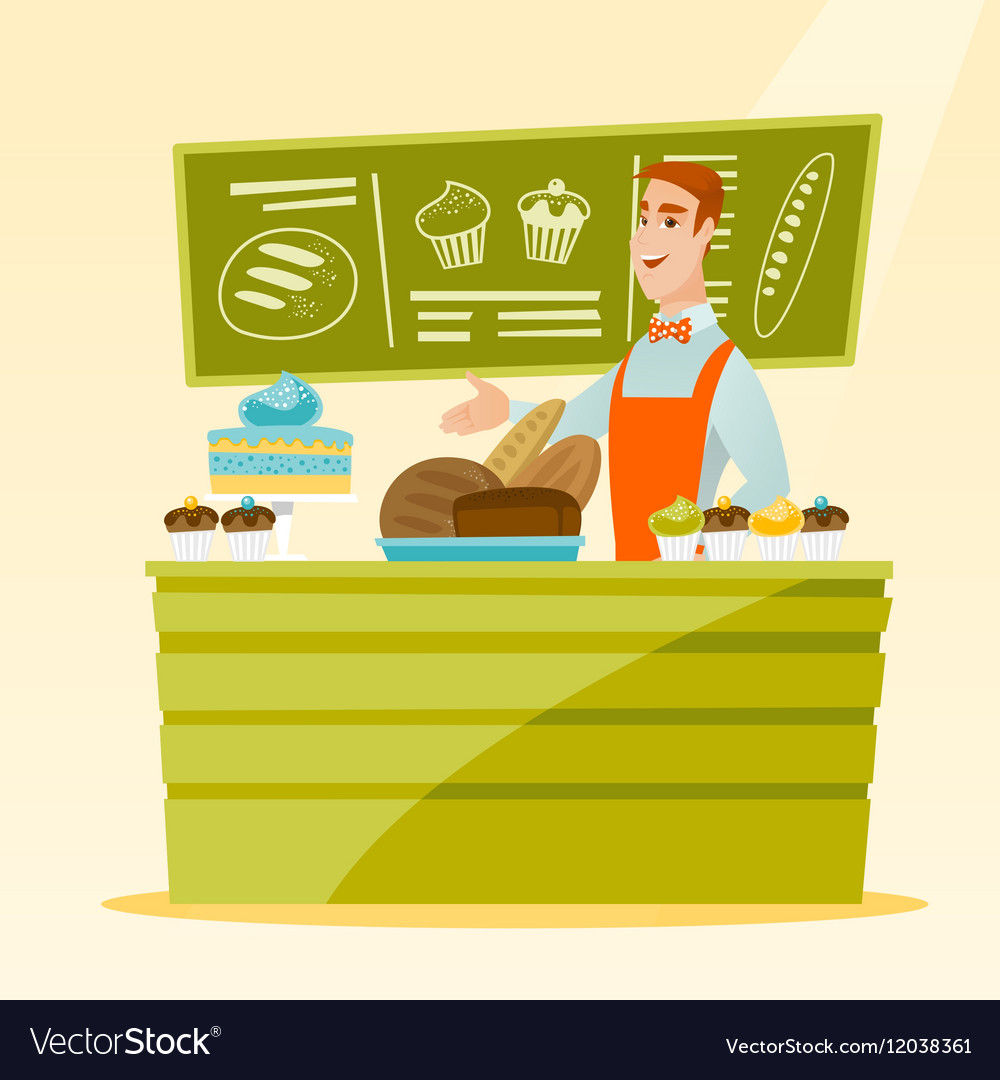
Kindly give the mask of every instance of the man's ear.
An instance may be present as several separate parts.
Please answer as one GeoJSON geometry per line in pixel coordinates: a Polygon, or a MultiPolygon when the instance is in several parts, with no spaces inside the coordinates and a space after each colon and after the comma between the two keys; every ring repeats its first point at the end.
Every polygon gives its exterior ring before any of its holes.
{"type": "Polygon", "coordinates": [[[710,217],[706,217],[698,231],[695,235],[695,239],[702,245],[707,245],[713,236],[717,226],[715,221],[710,217]]]}

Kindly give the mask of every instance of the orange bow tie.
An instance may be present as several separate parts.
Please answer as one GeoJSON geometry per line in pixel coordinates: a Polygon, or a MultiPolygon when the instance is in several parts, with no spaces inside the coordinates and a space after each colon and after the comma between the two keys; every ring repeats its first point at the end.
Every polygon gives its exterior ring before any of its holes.
{"type": "Polygon", "coordinates": [[[648,334],[650,342],[655,342],[663,338],[673,337],[681,344],[687,344],[690,340],[692,326],[690,318],[686,317],[678,322],[665,322],[654,315],[650,320],[648,334]]]}

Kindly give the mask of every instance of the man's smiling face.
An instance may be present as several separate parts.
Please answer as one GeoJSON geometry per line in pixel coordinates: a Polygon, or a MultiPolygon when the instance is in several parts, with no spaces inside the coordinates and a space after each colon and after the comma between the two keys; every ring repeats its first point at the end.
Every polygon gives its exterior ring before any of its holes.
{"type": "Polygon", "coordinates": [[[630,242],[631,256],[639,284],[646,298],[660,300],[676,294],[689,280],[701,262],[705,247],[714,231],[715,223],[707,217],[696,234],[693,229],[699,200],[683,189],[666,181],[651,179],[642,197],[638,227],[630,242]]]}

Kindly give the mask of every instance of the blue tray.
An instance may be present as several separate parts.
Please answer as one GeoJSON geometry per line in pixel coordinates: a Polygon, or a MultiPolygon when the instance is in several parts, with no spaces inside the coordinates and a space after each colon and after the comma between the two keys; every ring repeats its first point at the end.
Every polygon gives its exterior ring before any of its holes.
{"type": "Polygon", "coordinates": [[[586,538],[579,536],[531,536],[527,537],[453,537],[431,538],[377,538],[375,542],[381,547],[388,561],[575,561],[586,538]]]}

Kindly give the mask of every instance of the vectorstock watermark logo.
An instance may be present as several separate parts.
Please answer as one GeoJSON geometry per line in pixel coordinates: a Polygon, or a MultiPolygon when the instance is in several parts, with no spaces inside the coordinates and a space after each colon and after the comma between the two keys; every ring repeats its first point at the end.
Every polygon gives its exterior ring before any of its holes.
{"type": "Polygon", "coordinates": [[[203,1032],[198,1028],[176,1035],[169,1033],[158,1033],[149,1028],[132,1027],[123,1032],[108,1033],[104,1032],[93,1033],[89,1028],[69,1034],[53,1031],[51,1027],[42,1034],[33,1027],[28,1029],[38,1055],[50,1054],[59,1055],[138,1055],[142,1054],[167,1056],[176,1053],[182,1055],[210,1055],[207,1040],[221,1036],[221,1028],[216,1025],[203,1032]]]}

